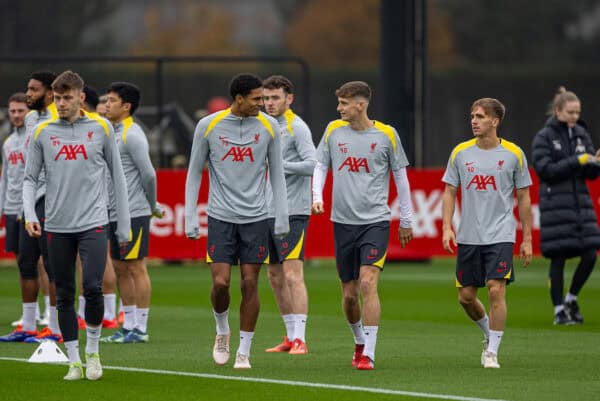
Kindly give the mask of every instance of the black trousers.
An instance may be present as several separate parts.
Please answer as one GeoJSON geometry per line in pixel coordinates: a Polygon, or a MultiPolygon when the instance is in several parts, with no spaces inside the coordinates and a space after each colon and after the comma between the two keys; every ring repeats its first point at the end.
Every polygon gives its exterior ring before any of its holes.
{"type": "Polygon", "coordinates": [[[83,288],[86,301],[85,316],[86,322],[93,326],[101,325],[104,312],[104,301],[102,291],[102,281],[106,263],[107,243],[107,226],[101,226],[83,232],[73,233],[66,233],[48,232],[48,245],[50,262],[55,271],[56,281],[58,321],[65,342],[78,339],[78,331],[77,318],[74,305],[76,289],[75,272],[75,263],[78,250],[82,264],[83,288]]]}

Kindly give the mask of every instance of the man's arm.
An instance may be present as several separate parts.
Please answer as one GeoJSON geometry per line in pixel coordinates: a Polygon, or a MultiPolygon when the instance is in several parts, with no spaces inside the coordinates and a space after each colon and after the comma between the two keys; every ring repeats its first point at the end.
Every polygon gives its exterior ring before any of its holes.
{"type": "Polygon", "coordinates": [[[195,129],[185,185],[185,232],[187,237],[191,239],[198,239],[200,235],[197,211],[197,205],[200,187],[201,187],[202,175],[204,164],[208,154],[209,149],[207,139],[203,137],[207,125],[202,119],[195,129]]]}
{"type": "Polygon", "coordinates": [[[284,161],[284,174],[292,174],[302,176],[312,176],[316,162],[316,152],[311,133],[306,126],[301,126],[295,130],[294,143],[302,161],[294,162],[290,162],[284,161]]]}
{"type": "Polygon", "coordinates": [[[449,184],[446,184],[443,196],[442,211],[442,223],[443,236],[442,240],[444,249],[450,253],[455,253],[452,245],[457,246],[455,233],[452,228],[452,219],[454,214],[457,190],[457,188],[449,184]]]}
{"type": "Polygon", "coordinates": [[[289,231],[289,220],[287,198],[287,192],[283,167],[283,162],[279,135],[274,135],[273,140],[270,141],[268,147],[268,159],[269,177],[273,193],[273,203],[275,211],[275,217],[274,232],[275,236],[285,236],[289,231]]]}
{"type": "Polygon", "coordinates": [[[128,191],[118,149],[114,137],[114,132],[109,124],[109,135],[104,137],[104,158],[111,174],[113,184],[114,194],[116,202],[117,224],[117,230],[116,234],[120,244],[122,245],[126,244],[131,240],[130,235],[130,219],[128,199],[128,191]]]}
{"type": "Polygon", "coordinates": [[[125,144],[127,151],[130,155],[136,167],[140,173],[142,186],[144,190],[146,198],[151,209],[153,217],[163,217],[158,214],[157,201],[157,196],[156,173],[150,159],[148,143],[142,131],[136,131],[134,135],[128,135],[127,140],[125,144]]]}
{"type": "MultiPolygon", "coordinates": [[[[5,155],[4,144],[1,149],[2,169],[0,179],[0,220],[3,214],[7,188],[8,183],[7,182],[7,163],[8,161],[5,155]]],[[[4,143],[6,144],[6,140],[4,143]]]]}
{"type": "Polygon", "coordinates": [[[27,152],[24,178],[23,183],[23,207],[26,226],[26,230],[30,236],[37,237],[41,237],[41,228],[35,211],[36,191],[38,179],[43,163],[43,151],[40,142],[34,139],[33,134],[30,138],[31,142],[28,147],[27,152]]]}
{"type": "Polygon", "coordinates": [[[529,187],[516,189],[519,214],[522,226],[523,238],[520,247],[520,255],[524,262],[524,267],[528,266],[532,259],[532,223],[531,202],[530,198],[529,187]]]}
{"type": "Polygon", "coordinates": [[[412,238],[412,215],[413,217],[412,203],[410,190],[410,186],[407,175],[406,168],[403,167],[397,171],[393,172],[393,175],[400,205],[400,224],[398,232],[398,236],[402,248],[404,248],[412,238]]]}
{"type": "Polygon", "coordinates": [[[328,167],[320,162],[317,162],[313,173],[312,188],[312,213],[317,215],[324,213],[323,194],[322,194],[326,179],[327,175],[328,167]]]}

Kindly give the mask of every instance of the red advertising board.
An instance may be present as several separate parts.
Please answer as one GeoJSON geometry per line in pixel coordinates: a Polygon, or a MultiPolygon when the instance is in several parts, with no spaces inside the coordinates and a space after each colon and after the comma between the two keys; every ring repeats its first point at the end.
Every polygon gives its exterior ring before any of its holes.
{"type": "MultiPolygon", "coordinates": [[[[186,175],[186,170],[159,170],[157,174],[158,178],[158,199],[164,206],[166,213],[164,219],[152,219],[151,228],[150,257],[175,260],[204,258],[206,250],[207,223],[206,206],[208,191],[208,174],[204,174],[199,203],[197,208],[202,237],[196,241],[189,240],[185,237],[184,216],[184,191],[186,175]]],[[[396,236],[399,219],[399,206],[394,185],[391,185],[389,198],[392,212],[392,222],[388,255],[388,259],[422,259],[446,254],[441,245],[441,209],[444,186],[441,180],[443,169],[409,169],[408,174],[411,187],[414,216],[414,238],[406,249],[402,249],[396,236]]],[[[329,177],[324,188],[325,215],[311,216],[307,235],[305,257],[334,257],[332,224],[329,219],[331,192],[331,177],[329,177]]],[[[533,185],[530,190],[532,201],[534,253],[539,254],[539,225],[538,184],[535,174],[532,169],[533,185]]],[[[592,197],[597,207],[600,200],[600,184],[596,181],[589,184],[592,197]]],[[[9,258],[13,256],[4,252],[4,227],[0,231],[0,258],[9,258]]],[[[455,220],[461,212],[460,207],[456,208],[455,220]]],[[[520,226],[517,231],[517,242],[521,237],[520,226]]],[[[515,215],[518,221],[518,213],[515,200],[515,215]]]]}

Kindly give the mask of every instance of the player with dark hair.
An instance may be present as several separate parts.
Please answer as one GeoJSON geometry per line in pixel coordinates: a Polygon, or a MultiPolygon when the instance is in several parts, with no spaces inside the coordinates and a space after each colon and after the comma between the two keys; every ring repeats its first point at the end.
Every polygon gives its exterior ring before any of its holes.
{"type": "MultiPolygon", "coordinates": [[[[263,80],[263,93],[266,112],[277,120],[281,129],[281,139],[284,171],[286,180],[287,197],[290,226],[290,233],[282,238],[275,237],[273,230],[273,220],[270,218],[269,255],[269,279],[286,328],[286,335],[282,343],[265,351],[269,352],[288,352],[293,355],[308,353],[305,336],[308,307],[308,299],[306,287],[304,282],[303,267],[305,237],[310,213],[311,199],[311,177],[316,163],[314,146],[310,130],[304,121],[289,108],[294,100],[293,84],[286,77],[275,75],[263,80]]],[[[268,195],[271,200],[270,190],[268,195]]]]}
{"type": "Polygon", "coordinates": [[[206,260],[210,265],[212,276],[211,301],[213,307],[217,333],[213,350],[213,357],[216,363],[222,365],[228,362],[230,335],[228,316],[230,299],[229,290],[232,265],[240,263],[242,298],[240,308],[240,344],[236,354],[234,368],[250,368],[250,350],[259,311],[258,282],[260,267],[268,257],[268,207],[265,194],[267,173],[273,190],[275,215],[274,234],[280,237],[288,233],[289,229],[285,182],[280,144],[279,125],[276,120],[260,111],[263,104],[263,91],[261,79],[252,74],[239,74],[230,81],[230,93],[233,101],[230,108],[210,115],[200,120],[195,130],[185,190],[185,231],[188,238],[195,239],[200,238],[197,203],[204,163],[208,162],[210,185],[208,204],[208,239],[206,260]]]}
{"type": "Polygon", "coordinates": [[[144,258],[148,255],[150,220],[151,216],[162,217],[163,213],[156,200],[157,195],[156,174],[150,159],[148,141],[141,127],[132,118],[140,103],[140,91],[134,84],[123,82],[113,82],[107,90],[106,116],[113,125],[128,189],[129,209],[133,238],[127,248],[118,247],[116,213],[111,201],[110,218],[110,234],[111,256],[117,277],[121,298],[123,303],[124,321],[122,328],[102,341],[117,343],[129,343],[148,342],[147,325],[151,292],[151,283],[144,258]]]}

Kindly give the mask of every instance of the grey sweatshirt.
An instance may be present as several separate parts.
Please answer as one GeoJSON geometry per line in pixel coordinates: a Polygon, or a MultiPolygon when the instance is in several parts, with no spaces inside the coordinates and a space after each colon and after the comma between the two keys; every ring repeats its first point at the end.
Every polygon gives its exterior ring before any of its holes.
{"type": "Polygon", "coordinates": [[[0,178],[0,217],[2,214],[13,215],[17,215],[21,213],[22,209],[22,193],[23,179],[25,167],[25,154],[26,156],[25,144],[27,136],[25,126],[14,129],[10,136],[4,142],[2,148],[2,174],[0,178]]]}
{"type": "Polygon", "coordinates": [[[115,190],[118,221],[117,236],[120,242],[127,242],[130,238],[130,218],[128,209],[127,188],[111,124],[106,120],[94,114],[81,111],[81,115],[73,124],[56,117],[37,125],[34,130],[29,144],[23,189],[23,202],[26,222],[38,222],[35,210],[35,191],[40,170],[44,167],[46,171],[45,229],[50,232],[74,233],[88,230],[108,223],[108,216],[104,180],[104,165],[110,170],[115,190]]]}
{"type": "MultiPolygon", "coordinates": [[[[289,215],[311,215],[311,179],[316,163],[316,153],[310,130],[304,121],[289,108],[285,113],[276,118],[282,130],[281,140],[284,170],[286,182],[289,215]]],[[[273,217],[272,191],[269,185],[267,188],[267,197],[269,204],[269,216],[273,217]]]]}
{"type": "Polygon", "coordinates": [[[288,211],[280,141],[279,124],[271,117],[261,112],[255,117],[237,117],[228,109],[210,115],[200,120],[195,130],[186,182],[185,197],[185,229],[187,237],[197,237],[199,230],[197,203],[204,163],[208,162],[210,185],[207,214],[216,219],[232,223],[243,224],[262,220],[267,218],[268,211],[265,193],[268,168],[275,201],[275,234],[282,235],[289,231],[288,211]]]}
{"type": "MultiPolygon", "coordinates": [[[[115,132],[115,139],[118,147],[122,165],[127,185],[128,193],[130,217],[150,216],[156,207],[157,190],[156,179],[156,173],[152,165],[149,154],[149,147],[147,139],[141,127],[134,121],[132,117],[128,117],[120,123],[114,126],[115,132]]],[[[117,218],[114,206],[114,201],[111,201],[110,216],[110,221],[116,221],[117,218]]],[[[114,191],[109,192],[114,198],[114,191]]]]}

